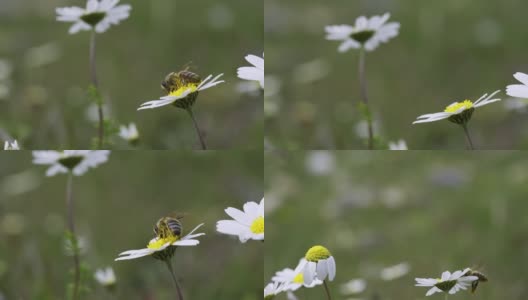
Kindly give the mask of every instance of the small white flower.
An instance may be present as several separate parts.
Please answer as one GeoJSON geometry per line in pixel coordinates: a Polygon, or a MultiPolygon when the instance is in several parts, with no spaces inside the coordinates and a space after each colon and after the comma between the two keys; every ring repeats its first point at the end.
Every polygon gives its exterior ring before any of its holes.
{"type": "Polygon", "coordinates": [[[306,167],[311,174],[320,176],[327,175],[333,172],[336,168],[336,164],[334,154],[332,151],[316,150],[311,151],[307,154],[306,163],[306,167]]]}
{"type": "Polygon", "coordinates": [[[89,150],[67,150],[63,151],[33,151],[33,163],[37,164],[48,165],[50,166],[46,172],[46,176],[53,176],[60,173],[67,173],[70,171],[77,176],[83,175],[89,168],[93,168],[107,161],[110,151],[106,150],[99,150],[95,151],[89,150]]]}
{"type": "Polygon", "coordinates": [[[88,31],[94,29],[98,33],[103,33],[112,25],[116,25],[129,17],[129,13],[131,6],[126,4],[116,6],[120,0],[87,0],[86,8],[76,7],[65,7],[56,9],[57,17],[57,21],[74,23],[69,30],[69,34],[75,34],[82,30],[88,31]]]}
{"type": "Polygon", "coordinates": [[[134,259],[150,255],[156,254],[166,249],[170,246],[195,246],[199,244],[199,240],[195,239],[195,238],[206,234],[202,233],[193,234],[197,229],[203,225],[203,223],[196,227],[190,232],[185,236],[180,238],[176,236],[170,236],[165,238],[157,237],[151,239],[146,248],[142,249],[125,251],[119,254],[119,257],[115,259],[116,261],[123,260],[127,260],[134,259]]]}
{"type": "Polygon", "coordinates": [[[277,295],[282,292],[283,292],[284,285],[279,283],[280,282],[272,282],[268,284],[267,284],[264,289],[264,298],[265,300],[272,299],[277,295]]]}
{"type": "Polygon", "coordinates": [[[397,36],[399,32],[400,24],[397,22],[386,23],[390,16],[389,12],[381,16],[374,16],[370,18],[362,16],[356,19],[355,26],[347,25],[334,25],[325,27],[326,35],[326,40],[334,40],[342,42],[338,49],[339,52],[345,52],[351,49],[358,49],[363,47],[368,51],[373,51],[382,43],[386,43],[392,38],[397,36]]]}
{"type": "Polygon", "coordinates": [[[448,271],[443,272],[441,278],[415,278],[416,282],[415,286],[426,287],[431,287],[426,294],[426,296],[430,296],[437,292],[446,292],[450,294],[454,294],[460,290],[466,290],[470,286],[472,282],[479,278],[475,276],[462,276],[471,269],[466,269],[462,271],[458,270],[453,273],[452,274],[448,271]]]}
{"type": "Polygon", "coordinates": [[[521,84],[508,85],[506,89],[506,93],[510,96],[524,99],[528,98],[528,74],[518,72],[513,75],[515,79],[517,79],[521,84]]]}
{"type": "Polygon", "coordinates": [[[139,139],[139,133],[138,133],[136,125],[133,123],[129,123],[128,127],[125,125],[121,125],[120,128],[119,136],[125,140],[132,144],[136,143],[139,139]]]}
{"type": "Polygon", "coordinates": [[[239,78],[249,80],[258,81],[262,89],[264,89],[264,59],[254,55],[246,55],[245,59],[254,66],[252,67],[241,67],[237,69],[237,74],[239,78]]]}
{"type": "Polygon", "coordinates": [[[116,279],[114,271],[111,267],[106,267],[108,268],[101,269],[97,269],[95,273],[94,272],[94,277],[98,283],[104,286],[110,286],[115,285],[116,281],[116,279]]]}
{"type": "Polygon", "coordinates": [[[341,293],[345,295],[359,294],[365,291],[367,284],[366,280],[362,279],[352,279],[346,283],[341,285],[341,293]]]}
{"type": "Polygon", "coordinates": [[[188,83],[169,93],[169,95],[161,97],[160,99],[156,100],[149,101],[141,104],[138,110],[149,109],[155,108],[175,103],[179,100],[183,100],[189,97],[196,97],[199,92],[224,82],[223,80],[217,80],[224,74],[220,74],[213,78],[212,79],[212,74],[208,76],[198,84],[192,83],[188,83]]]}
{"type": "Polygon", "coordinates": [[[19,146],[16,140],[12,141],[14,142],[5,141],[4,148],[4,150],[20,150],[19,146]]]}
{"type": "Polygon", "coordinates": [[[304,266],[303,259],[301,259],[295,270],[289,269],[291,268],[286,268],[280,271],[276,272],[274,277],[272,277],[272,281],[282,283],[284,284],[284,291],[295,291],[301,287],[311,288],[317,285],[321,285],[323,283],[320,279],[315,279],[309,284],[305,282],[303,271],[304,266]]]}
{"type": "Polygon", "coordinates": [[[441,120],[448,119],[453,122],[459,124],[464,124],[470,119],[472,114],[475,109],[494,102],[502,100],[497,98],[493,99],[491,98],[501,90],[497,90],[490,95],[485,94],[476,101],[465,100],[461,102],[455,102],[446,107],[444,111],[442,112],[427,114],[419,116],[416,121],[413,122],[413,124],[432,122],[441,120]]]}
{"type": "Polygon", "coordinates": [[[248,239],[259,240],[264,240],[264,197],[258,205],[256,202],[248,202],[244,204],[243,211],[230,207],[224,211],[235,220],[222,220],[217,222],[216,228],[218,232],[230,235],[238,235],[240,242],[245,243],[248,239]]]}
{"type": "Polygon", "coordinates": [[[399,264],[392,266],[387,267],[381,270],[380,275],[381,279],[387,281],[389,281],[394,280],[406,275],[410,270],[410,266],[408,263],[404,262],[399,264]]]}
{"type": "Polygon", "coordinates": [[[408,148],[405,140],[404,140],[401,139],[396,142],[389,142],[389,150],[408,150],[408,148]]]}
{"type": "Polygon", "coordinates": [[[323,281],[328,277],[329,281],[333,281],[335,277],[336,269],[335,259],[331,254],[328,249],[320,245],[317,245],[310,248],[301,262],[303,273],[304,279],[306,284],[310,284],[317,279],[323,281]]]}

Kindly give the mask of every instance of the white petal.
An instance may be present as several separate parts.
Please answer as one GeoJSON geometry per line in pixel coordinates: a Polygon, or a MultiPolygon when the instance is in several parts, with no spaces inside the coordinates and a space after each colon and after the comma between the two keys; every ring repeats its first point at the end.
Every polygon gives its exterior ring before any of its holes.
{"type": "Polygon", "coordinates": [[[517,80],[525,85],[528,85],[528,74],[523,73],[519,72],[518,72],[513,75],[516,80],[517,78],[517,80]]]}

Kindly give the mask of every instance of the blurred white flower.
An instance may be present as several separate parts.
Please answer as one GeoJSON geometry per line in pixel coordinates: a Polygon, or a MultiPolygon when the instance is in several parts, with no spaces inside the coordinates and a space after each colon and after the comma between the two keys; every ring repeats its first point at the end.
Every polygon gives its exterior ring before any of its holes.
{"type": "Polygon", "coordinates": [[[20,150],[19,146],[16,140],[13,140],[13,142],[5,141],[4,148],[4,150],[20,150]]]}
{"type": "Polygon", "coordinates": [[[131,6],[127,4],[115,6],[118,4],[119,0],[101,0],[100,2],[97,0],[87,0],[86,8],[76,7],[65,7],[56,9],[57,17],[57,21],[74,23],[69,30],[69,34],[75,34],[82,30],[89,31],[93,29],[98,33],[103,33],[112,25],[116,25],[129,17],[129,13],[131,6]]]}
{"type": "MultiPolygon", "coordinates": [[[[156,100],[149,101],[141,104],[138,110],[149,109],[155,108],[172,104],[179,105],[179,102],[192,98],[190,101],[191,106],[200,91],[204,90],[217,85],[224,82],[223,80],[217,80],[224,74],[220,74],[213,78],[212,79],[212,75],[207,76],[204,80],[201,80],[199,84],[190,82],[183,85],[176,89],[172,91],[166,96],[161,97],[160,99],[156,100]]],[[[188,105],[184,103],[183,105],[188,105]]]]}
{"type": "Polygon", "coordinates": [[[83,175],[88,169],[93,168],[107,161],[110,151],[106,150],[66,150],[64,151],[33,151],[33,163],[37,164],[48,165],[50,166],[46,172],[46,176],[53,176],[60,173],[67,173],[70,171],[77,176],[83,175]]]}
{"type": "Polygon", "coordinates": [[[334,171],[336,166],[335,162],[335,158],[333,152],[331,151],[317,150],[312,151],[308,151],[306,159],[306,167],[309,172],[314,175],[327,175],[334,171]]]}
{"type": "Polygon", "coordinates": [[[404,140],[401,139],[396,142],[389,142],[389,150],[408,150],[408,148],[405,140],[404,140]]]}
{"type": "Polygon", "coordinates": [[[116,279],[114,271],[111,267],[106,267],[108,268],[101,269],[97,269],[95,273],[94,272],[94,277],[98,283],[106,287],[115,285],[116,281],[116,279]]]}
{"type": "Polygon", "coordinates": [[[408,263],[404,262],[393,266],[387,267],[381,270],[380,275],[381,279],[387,281],[389,281],[397,279],[406,275],[410,270],[410,266],[408,263]]]}
{"type": "Polygon", "coordinates": [[[172,252],[169,257],[174,253],[174,248],[167,249],[172,246],[195,246],[199,244],[199,240],[195,239],[195,238],[206,234],[202,233],[192,234],[204,224],[202,223],[195,227],[193,230],[183,237],[172,235],[165,237],[156,237],[150,240],[146,248],[142,249],[125,251],[119,254],[115,261],[123,260],[127,260],[134,259],[150,255],[153,255],[154,258],[161,259],[166,259],[165,249],[172,252]]]}
{"type": "Polygon", "coordinates": [[[283,291],[283,287],[285,286],[277,282],[271,282],[266,285],[264,289],[264,300],[272,299],[277,295],[283,291]]]}
{"type": "Polygon", "coordinates": [[[237,73],[238,77],[242,79],[249,80],[258,81],[262,89],[264,89],[264,53],[263,58],[253,55],[246,55],[245,59],[254,66],[250,67],[242,67],[238,68],[237,73]]]}
{"type": "Polygon", "coordinates": [[[476,101],[465,100],[461,102],[455,102],[446,107],[443,112],[427,114],[419,116],[416,121],[412,122],[414,124],[432,122],[447,119],[452,122],[458,124],[463,124],[467,123],[470,119],[475,109],[501,100],[497,98],[493,99],[491,98],[501,90],[497,90],[490,95],[485,94],[476,101]]]}
{"type": "Polygon", "coordinates": [[[363,279],[352,279],[346,283],[341,285],[341,293],[344,295],[349,295],[362,293],[366,289],[367,285],[367,282],[363,279]]]}
{"type": "Polygon", "coordinates": [[[256,202],[248,202],[244,204],[243,211],[230,207],[224,211],[235,220],[222,220],[217,222],[216,227],[217,231],[224,234],[233,235],[238,235],[240,242],[245,243],[250,239],[257,240],[264,240],[264,197],[258,205],[256,202]]]}
{"type": "Polygon", "coordinates": [[[528,98],[528,74],[518,72],[513,75],[515,79],[517,79],[521,84],[508,85],[506,89],[506,93],[510,96],[524,99],[528,98]]]}
{"type": "Polygon", "coordinates": [[[304,276],[303,271],[304,266],[303,259],[301,259],[298,264],[294,271],[290,268],[286,268],[280,271],[276,272],[274,276],[272,277],[272,281],[277,282],[284,284],[284,291],[295,291],[302,287],[311,288],[317,285],[321,285],[323,283],[320,279],[315,279],[309,284],[304,280],[304,276]]]}
{"type": "Polygon", "coordinates": [[[386,23],[390,16],[389,12],[381,16],[374,16],[370,18],[362,16],[356,19],[355,26],[347,25],[334,25],[325,27],[326,35],[326,40],[334,40],[342,42],[338,49],[339,52],[345,52],[351,49],[358,49],[363,47],[368,51],[374,51],[381,43],[385,43],[398,35],[400,26],[399,22],[394,22],[386,23]]]}
{"type": "Polygon", "coordinates": [[[336,271],[336,266],[334,257],[331,254],[328,249],[320,245],[317,245],[312,247],[307,251],[305,256],[301,262],[301,268],[303,271],[304,282],[309,285],[316,279],[323,281],[328,277],[328,280],[332,282],[335,277],[336,271]]]}
{"type": "Polygon", "coordinates": [[[120,128],[119,136],[130,143],[131,144],[135,144],[138,142],[139,138],[139,133],[138,133],[136,125],[133,123],[129,123],[128,127],[125,125],[121,125],[120,128]]]}
{"type": "MultiPolygon", "coordinates": [[[[369,137],[368,128],[368,123],[366,120],[362,120],[356,124],[355,129],[356,135],[361,138],[366,139],[369,137]]],[[[372,124],[372,129],[375,137],[381,131],[381,127],[380,123],[376,120],[374,120],[372,124]]]]}
{"type": "Polygon", "coordinates": [[[330,67],[329,63],[325,60],[321,59],[316,59],[311,61],[301,64],[295,67],[293,71],[293,78],[297,83],[302,84],[309,84],[322,79],[327,76],[330,72],[330,67]]]}
{"type": "Polygon", "coordinates": [[[504,107],[508,110],[517,112],[522,113],[526,112],[528,108],[528,98],[523,99],[521,98],[515,98],[511,97],[503,101],[504,105],[504,107]]]}
{"type": "Polygon", "coordinates": [[[457,270],[452,274],[448,271],[443,272],[441,278],[415,278],[416,282],[415,286],[424,287],[431,287],[426,294],[426,296],[430,296],[437,292],[445,292],[450,294],[454,294],[459,291],[467,289],[471,284],[471,282],[476,280],[479,278],[475,276],[462,276],[470,269],[466,269],[463,271],[457,270]]]}

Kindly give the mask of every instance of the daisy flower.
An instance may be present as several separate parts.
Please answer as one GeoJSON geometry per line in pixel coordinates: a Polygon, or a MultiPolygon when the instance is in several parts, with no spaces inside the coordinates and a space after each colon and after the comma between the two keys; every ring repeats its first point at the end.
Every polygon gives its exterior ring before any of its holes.
{"type": "Polygon", "coordinates": [[[129,260],[151,255],[156,259],[165,260],[173,256],[176,246],[195,246],[199,244],[199,240],[194,238],[205,235],[205,233],[192,234],[204,224],[202,223],[194,228],[191,232],[181,238],[174,235],[163,237],[158,236],[150,240],[146,248],[142,249],[125,251],[119,254],[115,261],[124,260],[129,260]]]}
{"type": "Polygon", "coordinates": [[[272,282],[265,286],[264,291],[264,300],[270,300],[283,291],[284,285],[279,283],[280,282],[272,282]]]}
{"type": "Polygon", "coordinates": [[[213,78],[211,74],[204,79],[197,83],[195,82],[185,82],[176,88],[169,92],[168,96],[164,96],[159,99],[146,102],[140,105],[138,110],[149,109],[155,108],[172,104],[177,107],[181,108],[186,109],[190,108],[194,103],[197,97],[199,92],[217,85],[224,82],[223,80],[217,80],[224,74],[220,74],[213,78]]]}
{"type": "Polygon", "coordinates": [[[138,133],[136,125],[133,123],[129,123],[128,127],[125,125],[121,125],[120,128],[119,136],[128,142],[133,145],[137,144],[139,140],[139,133],[138,133]]]}
{"type": "Polygon", "coordinates": [[[224,211],[235,220],[222,220],[217,222],[216,228],[218,232],[230,235],[238,235],[240,242],[245,243],[250,239],[257,240],[264,240],[264,197],[258,205],[256,202],[248,202],[244,204],[243,211],[230,207],[224,211]]]}
{"type": "Polygon", "coordinates": [[[272,276],[272,281],[282,283],[284,284],[284,291],[295,291],[304,286],[304,287],[311,288],[317,285],[321,285],[323,283],[320,279],[315,279],[309,284],[306,283],[304,279],[303,270],[304,264],[302,258],[294,271],[293,269],[287,268],[277,272],[273,278],[272,276]]]}
{"type": "Polygon", "coordinates": [[[20,148],[16,140],[12,141],[14,142],[5,141],[4,146],[4,150],[20,150],[20,148]]]}
{"type": "Polygon", "coordinates": [[[412,122],[414,124],[432,122],[447,119],[452,122],[460,125],[465,124],[469,121],[475,109],[494,102],[502,100],[497,98],[493,99],[491,98],[501,90],[497,90],[490,95],[485,94],[476,101],[466,100],[459,102],[455,102],[446,107],[443,112],[434,113],[422,115],[418,117],[416,121],[412,122]]]}
{"type": "Polygon", "coordinates": [[[326,34],[326,39],[329,40],[341,41],[341,44],[338,49],[339,52],[345,52],[351,49],[358,49],[363,48],[368,51],[374,51],[381,43],[385,43],[398,35],[400,26],[399,22],[394,22],[386,23],[391,15],[387,13],[381,16],[374,16],[370,18],[362,16],[356,19],[354,26],[350,25],[333,25],[325,27],[326,34]]]}
{"type": "Polygon", "coordinates": [[[106,267],[108,268],[101,269],[97,269],[94,275],[95,280],[100,284],[106,287],[110,287],[116,284],[116,279],[114,271],[111,267],[106,267]]]}
{"type": "Polygon", "coordinates": [[[453,273],[446,271],[442,273],[441,278],[415,278],[416,282],[415,286],[426,287],[431,287],[426,294],[426,297],[438,292],[445,292],[450,294],[454,294],[461,290],[466,290],[470,286],[472,282],[479,278],[475,276],[462,276],[470,269],[466,269],[462,271],[459,270],[453,273]]]}
{"type": "Polygon", "coordinates": [[[120,0],[88,0],[86,4],[86,8],[76,7],[65,7],[56,9],[57,17],[57,21],[74,23],[69,30],[69,34],[74,34],[84,30],[89,31],[94,29],[96,33],[103,33],[112,25],[116,25],[129,17],[130,5],[117,5],[120,0]]]}
{"type": "MultiPolygon", "coordinates": [[[[239,78],[247,80],[258,81],[262,89],[264,89],[264,59],[254,55],[246,55],[245,59],[254,66],[250,67],[241,67],[237,69],[237,74],[239,78]]],[[[263,56],[264,58],[264,53],[263,56]]]]}
{"type": "Polygon", "coordinates": [[[37,164],[48,165],[50,166],[46,172],[46,176],[53,176],[60,173],[67,173],[70,171],[77,176],[83,175],[88,169],[93,168],[107,161],[110,151],[106,150],[99,150],[95,151],[89,150],[66,150],[62,151],[33,151],[33,163],[37,164]]]}
{"type": "Polygon", "coordinates": [[[528,98],[528,74],[518,72],[513,75],[515,79],[517,79],[521,84],[508,85],[506,89],[506,93],[510,96],[524,99],[528,98]]]}
{"type": "Polygon", "coordinates": [[[317,279],[323,281],[328,277],[328,280],[331,281],[335,278],[336,268],[334,257],[331,254],[328,249],[320,245],[317,245],[312,247],[307,251],[305,256],[301,262],[303,273],[304,280],[307,285],[312,284],[313,281],[317,279]]]}
{"type": "Polygon", "coordinates": [[[405,140],[404,140],[401,139],[396,142],[389,142],[389,150],[408,150],[408,148],[405,140]]]}

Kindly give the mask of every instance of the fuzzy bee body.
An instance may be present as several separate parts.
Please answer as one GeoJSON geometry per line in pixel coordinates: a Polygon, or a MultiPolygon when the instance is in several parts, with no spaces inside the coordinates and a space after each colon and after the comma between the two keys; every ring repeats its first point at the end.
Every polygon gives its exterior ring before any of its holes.
{"type": "Polygon", "coordinates": [[[159,219],[154,227],[154,232],[158,237],[163,238],[174,236],[179,238],[182,235],[183,227],[180,219],[184,218],[180,216],[178,217],[163,217],[159,219]]]}
{"type": "Polygon", "coordinates": [[[178,72],[173,72],[169,73],[161,83],[162,88],[166,90],[169,94],[174,91],[177,90],[183,86],[190,84],[194,84],[198,85],[201,81],[201,77],[197,74],[192,72],[186,69],[178,72]]]}
{"type": "Polygon", "coordinates": [[[476,290],[479,284],[479,282],[487,282],[488,280],[487,276],[480,272],[475,270],[470,269],[462,276],[473,276],[477,277],[477,280],[476,280],[471,283],[471,290],[473,294],[476,290]]]}

